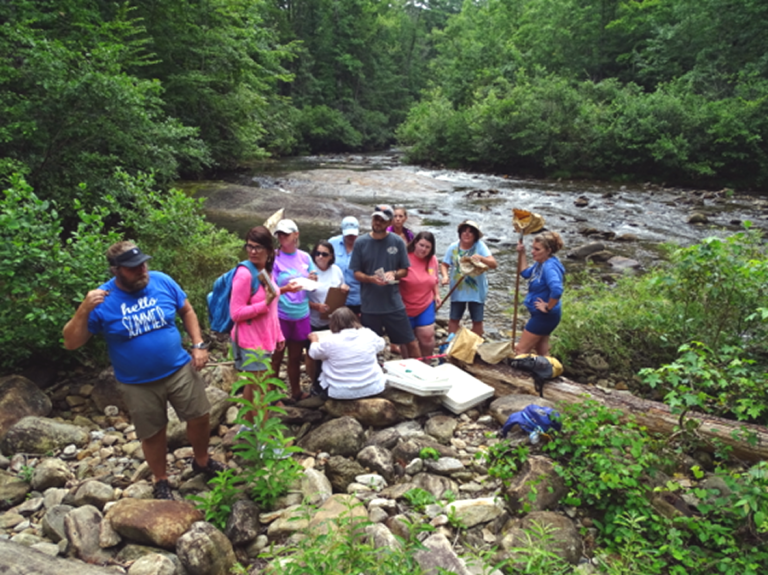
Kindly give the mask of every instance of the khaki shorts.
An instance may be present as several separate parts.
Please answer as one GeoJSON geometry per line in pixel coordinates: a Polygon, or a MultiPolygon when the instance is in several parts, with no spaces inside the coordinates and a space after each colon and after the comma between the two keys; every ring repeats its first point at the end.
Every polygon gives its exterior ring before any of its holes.
{"type": "Polygon", "coordinates": [[[211,406],[205,393],[205,385],[200,375],[189,362],[173,374],[152,382],[141,384],[121,384],[121,390],[139,439],[150,439],[168,424],[167,401],[172,405],[180,420],[186,421],[203,416],[210,412],[211,406]]]}

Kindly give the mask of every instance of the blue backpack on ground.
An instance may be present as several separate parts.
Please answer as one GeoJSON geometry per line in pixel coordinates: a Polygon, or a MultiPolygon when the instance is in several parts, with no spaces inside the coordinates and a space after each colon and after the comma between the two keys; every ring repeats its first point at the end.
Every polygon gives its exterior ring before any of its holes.
{"type": "Polygon", "coordinates": [[[519,425],[524,432],[528,433],[532,443],[537,443],[540,435],[548,432],[552,430],[561,431],[560,413],[550,408],[532,404],[527,406],[521,411],[513,413],[510,415],[499,433],[500,437],[505,437],[514,425],[519,425]]]}
{"type": "Polygon", "coordinates": [[[251,274],[251,295],[258,290],[259,284],[258,276],[259,272],[253,263],[248,260],[244,260],[236,266],[223,274],[215,280],[212,291],[208,293],[207,298],[209,324],[212,331],[223,333],[229,333],[233,327],[234,323],[230,315],[230,300],[232,288],[232,282],[237,269],[241,266],[247,267],[251,274]]]}

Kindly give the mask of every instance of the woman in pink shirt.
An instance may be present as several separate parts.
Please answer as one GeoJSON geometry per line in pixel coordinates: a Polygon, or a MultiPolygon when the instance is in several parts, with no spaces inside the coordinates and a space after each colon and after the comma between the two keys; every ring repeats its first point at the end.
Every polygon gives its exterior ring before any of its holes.
{"type": "MultiPolygon", "coordinates": [[[[235,365],[238,370],[254,372],[265,371],[273,353],[284,349],[285,343],[278,316],[278,300],[276,296],[273,278],[270,286],[262,279],[252,284],[252,274],[248,267],[240,265],[233,278],[230,302],[230,315],[234,323],[231,335],[235,365]]],[[[273,237],[267,228],[260,225],[251,229],[246,236],[245,248],[249,260],[259,272],[265,271],[271,278],[275,256],[273,237]]],[[[247,385],[242,393],[245,399],[252,401],[254,396],[254,385],[247,385]]],[[[246,417],[253,422],[253,413],[246,417]]]]}
{"type": "MultiPolygon", "coordinates": [[[[435,239],[432,233],[423,231],[418,233],[409,244],[407,250],[411,265],[408,269],[408,274],[400,280],[399,288],[411,325],[418,340],[422,357],[433,356],[435,343],[435,333],[434,326],[436,305],[440,304],[438,273],[438,264],[435,254],[435,239]]],[[[407,358],[407,351],[406,346],[401,346],[401,355],[407,358]]]]}

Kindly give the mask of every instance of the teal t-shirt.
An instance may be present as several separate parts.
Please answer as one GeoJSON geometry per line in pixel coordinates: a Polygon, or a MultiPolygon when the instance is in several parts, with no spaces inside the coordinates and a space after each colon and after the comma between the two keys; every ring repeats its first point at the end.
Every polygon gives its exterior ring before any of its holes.
{"type": "MultiPolygon", "coordinates": [[[[449,246],[445,256],[443,262],[449,265],[450,288],[452,289],[461,276],[461,272],[459,263],[461,258],[465,256],[471,257],[476,254],[485,257],[490,257],[491,253],[487,247],[482,241],[478,241],[469,250],[462,250],[458,241],[449,246]]],[[[488,282],[487,273],[474,277],[467,276],[451,295],[451,300],[457,302],[470,302],[485,303],[488,291],[488,282]]]]}

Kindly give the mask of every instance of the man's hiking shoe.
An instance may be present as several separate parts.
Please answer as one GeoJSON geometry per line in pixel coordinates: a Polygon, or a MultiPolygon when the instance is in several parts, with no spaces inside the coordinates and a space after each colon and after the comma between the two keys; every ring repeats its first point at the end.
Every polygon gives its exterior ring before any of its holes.
{"type": "Polygon", "coordinates": [[[207,479],[211,479],[219,473],[226,470],[226,466],[211,457],[209,457],[208,460],[207,465],[204,467],[199,466],[193,458],[192,469],[195,474],[203,473],[207,479]]]}
{"type": "Polygon", "coordinates": [[[162,500],[174,500],[171,488],[168,480],[161,480],[154,483],[153,490],[153,495],[155,499],[162,500]]]}

